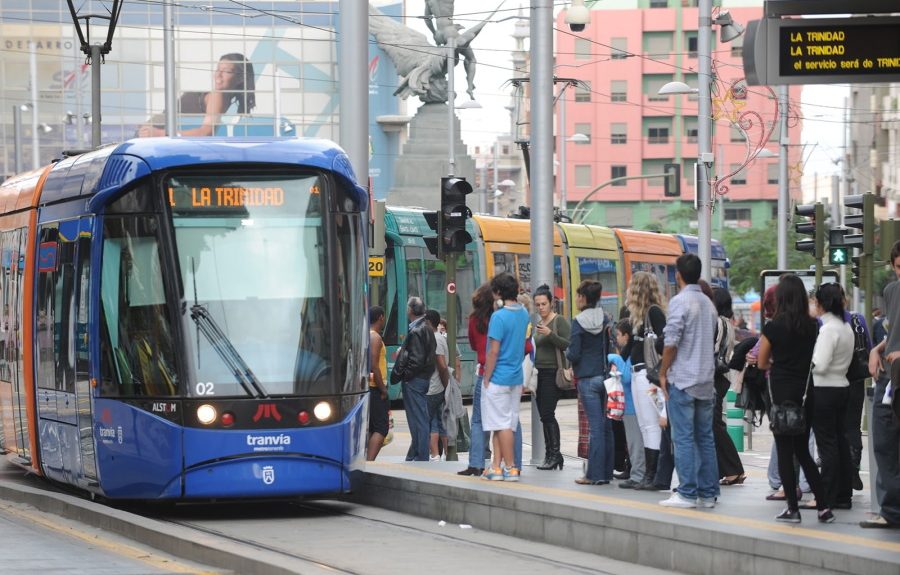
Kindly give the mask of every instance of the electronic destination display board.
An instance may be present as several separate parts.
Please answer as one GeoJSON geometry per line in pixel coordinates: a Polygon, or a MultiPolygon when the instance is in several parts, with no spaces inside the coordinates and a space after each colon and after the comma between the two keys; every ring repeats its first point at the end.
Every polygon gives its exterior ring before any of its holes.
{"type": "Polygon", "coordinates": [[[799,19],[786,19],[769,18],[750,22],[747,28],[743,57],[747,84],[762,85],[894,82],[900,81],[900,17],[864,18],[844,18],[799,19]]]}

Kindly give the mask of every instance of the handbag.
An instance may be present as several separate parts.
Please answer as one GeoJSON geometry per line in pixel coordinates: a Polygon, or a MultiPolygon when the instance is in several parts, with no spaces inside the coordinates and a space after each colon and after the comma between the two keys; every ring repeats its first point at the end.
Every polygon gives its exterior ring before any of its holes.
{"type": "MultiPolygon", "coordinates": [[[[555,379],[555,383],[558,389],[565,391],[571,390],[575,388],[573,372],[566,359],[562,351],[557,346],[556,350],[557,362],[557,369],[555,379]]],[[[557,319],[561,316],[557,315],[553,321],[553,331],[556,332],[557,319]]]]}
{"type": "Polygon", "coordinates": [[[727,343],[728,337],[727,326],[720,316],[718,326],[721,337],[719,345],[716,351],[715,360],[715,375],[724,375],[729,373],[730,369],[728,363],[725,358],[727,351],[727,343]]]}
{"type": "Polygon", "coordinates": [[[771,381],[769,380],[767,384],[768,392],[771,404],[769,411],[770,429],[775,435],[792,436],[801,435],[807,432],[806,415],[804,407],[812,374],[812,363],[811,365],[802,400],[799,406],[794,401],[786,401],[780,404],[775,404],[771,390],[771,381]]]}
{"type": "Polygon", "coordinates": [[[607,392],[607,417],[612,420],[621,421],[624,415],[625,403],[624,389],[621,380],[621,375],[617,372],[604,380],[604,384],[607,392]]]}
{"type": "Polygon", "coordinates": [[[569,367],[567,367],[567,362],[564,357],[561,350],[556,349],[557,359],[557,366],[558,366],[555,379],[556,386],[561,390],[565,391],[574,389],[575,385],[574,386],[573,370],[569,367]]]}
{"type": "Polygon", "coordinates": [[[644,322],[644,332],[643,341],[644,361],[647,380],[654,385],[659,385],[660,381],[659,376],[660,355],[657,351],[656,346],[657,336],[652,327],[649,317],[649,310],[644,322]]]}
{"type": "Polygon", "coordinates": [[[854,348],[850,364],[846,375],[849,382],[861,381],[870,377],[868,366],[868,359],[869,353],[866,339],[865,332],[857,314],[851,314],[851,324],[854,334],[854,348]]]}
{"type": "Polygon", "coordinates": [[[457,434],[456,441],[456,448],[457,452],[468,452],[471,445],[471,428],[467,409],[465,410],[464,415],[458,418],[457,434]]]}
{"type": "Polygon", "coordinates": [[[538,371],[533,362],[533,352],[531,353],[525,354],[522,364],[523,372],[523,385],[524,389],[532,393],[536,393],[538,382],[538,371]]]}

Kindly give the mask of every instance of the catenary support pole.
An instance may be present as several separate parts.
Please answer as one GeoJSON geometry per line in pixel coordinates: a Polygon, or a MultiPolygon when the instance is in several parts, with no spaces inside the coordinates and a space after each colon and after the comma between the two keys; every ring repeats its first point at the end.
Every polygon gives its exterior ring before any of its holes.
{"type": "MultiPolygon", "coordinates": [[[[553,86],[553,0],[533,0],[531,4],[531,128],[531,219],[532,263],[530,286],[532,290],[543,283],[553,287],[554,246],[553,241],[553,149],[553,105],[554,99],[553,86]]],[[[532,396],[532,463],[542,463],[545,449],[536,403],[532,396]]]]}
{"type": "Polygon", "coordinates": [[[101,65],[102,61],[101,50],[101,45],[95,44],[90,46],[91,58],[92,86],[92,140],[91,144],[94,149],[101,145],[101,65]]]}
{"type": "Polygon", "coordinates": [[[367,186],[369,173],[368,160],[368,128],[369,124],[368,103],[368,11],[359,9],[359,3],[354,0],[339,0],[339,23],[341,31],[339,45],[340,125],[339,137],[341,145],[348,155],[360,185],[367,186]]]}
{"type": "Polygon", "coordinates": [[[165,113],[165,134],[171,137],[177,135],[176,112],[176,82],[175,71],[174,4],[166,1],[163,5],[164,35],[164,67],[165,113]]]}
{"type": "Polygon", "coordinates": [[[777,267],[781,270],[788,270],[787,255],[787,247],[788,223],[790,207],[788,172],[788,155],[789,151],[788,144],[788,86],[779,86],[779,108],[781,112],[779,132],[779,191],[777,203],[777,267]]]}
{"type": "Polygon", "coordinates": [[[698,108],[699,180],[697,184],[698,247],[698,254],[702,264],[702,278],[709,281],[711,277],[711,192],[710,175],[713,167],[712,150],[711,84],[713,80],[711,73],[711,35],[712,5],[711,0],[699,0],[698,45],[699,74],[698,81],[698,108]]]}
{"type": "Polygon", "coordinates": [[[23,172],[22,144],[22,118],[20,105],[13,105],[14,131],[14,168],[16,174],[23,172]]]}

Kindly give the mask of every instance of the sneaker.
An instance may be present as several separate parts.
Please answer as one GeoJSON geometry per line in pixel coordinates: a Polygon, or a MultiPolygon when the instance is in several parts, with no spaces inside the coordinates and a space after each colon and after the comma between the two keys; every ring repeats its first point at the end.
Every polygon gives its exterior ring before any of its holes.
{"type": "Polygon", "coordinates": [[[486,468],[484,473],[481,477],[482,479],[492,481],[503,481],[504,479],[503,470],[499,468],[489,467],[486,468]]]}
{"type": "Polygon", "coordinates": [[[624,489],[635,489],[641,483],[630,479],[628,479],[619,484],[618,487],[624,489]]]}
{"type": "Polygon", "coordinates": [[[705,508],[710,509],[715,508],[717,502],[717,498],[715,497],[708,498],[698,497],[697,502],[697,508],[705,508]]]}
{"type": "Polygon", "coordinates": [[[441,456],[437,455],[433,456],[430,456],[429,458],[429,462],[440,462],[441,460],[441,456]]]}
{"type": "Polygon", "coordinates": [[[687,509],[694,508],[697,506],[695,501],[686,499],[676,492],[666,500],[660,501],[659,504],[666,507],[681,508],[687,509]]]}
{"type": "Polygon", "coordinates": [[[857,469],[852,480],[853,486],[852,484],[852,489],[856,491],[861,491],[864,489],[864,485],[857,469]]]}
{"type": "Polygon", "coordinates": [[[801,518],[799,510],[786,509],[781,513],[774,519],[779,522],[790,523],[794,523],[796,524],[801,523],[801,518]]]}
{"type": "Polygon", "coordinates": [[[502,480],[510,482],[518,482],[520,479],[520,472],[518,468],[513,467],[504,469],[502,475],[502,480]]]}
{"type": "Polygon", "coordinates": [[[818,513],[818,521],[821,523],[832,523],[835,521],[835,517],[829,508],[819,512],[818,513]]]}
{"type": "Polygon", "coordinates": [[[898,526],[889,522],[881,515],[876,515],[871,518],[864,520],[859,523],[859,526],[863,528],[888,529],[893,528],[898,526]]]}

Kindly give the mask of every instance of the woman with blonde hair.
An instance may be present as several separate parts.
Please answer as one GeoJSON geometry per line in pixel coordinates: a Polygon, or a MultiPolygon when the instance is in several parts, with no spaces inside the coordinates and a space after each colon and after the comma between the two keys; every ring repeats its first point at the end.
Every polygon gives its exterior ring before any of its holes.
{"type": "Polygon", "coordinates": [[[645,467],[644,477],[640,483],[630,480],[618,484],[622,488],[630,488],[642,490],[657,490],[654,480],[659,459],[661,434],[660,417],[654,397],[660,390],[652,385],[647,376],[647,366],[645,362],[644,341],[646,337],[654,339],[656,352],[661,355],[663,348],[663,331],[666,321],[663,299],[656,276],[650,272],[638,271],[633,274],[626,292],[626,304],[632,324],[634,345],[631,352],[633,374],[632,379],[632,392],[636,414],[644,447],[645,467]]]}

